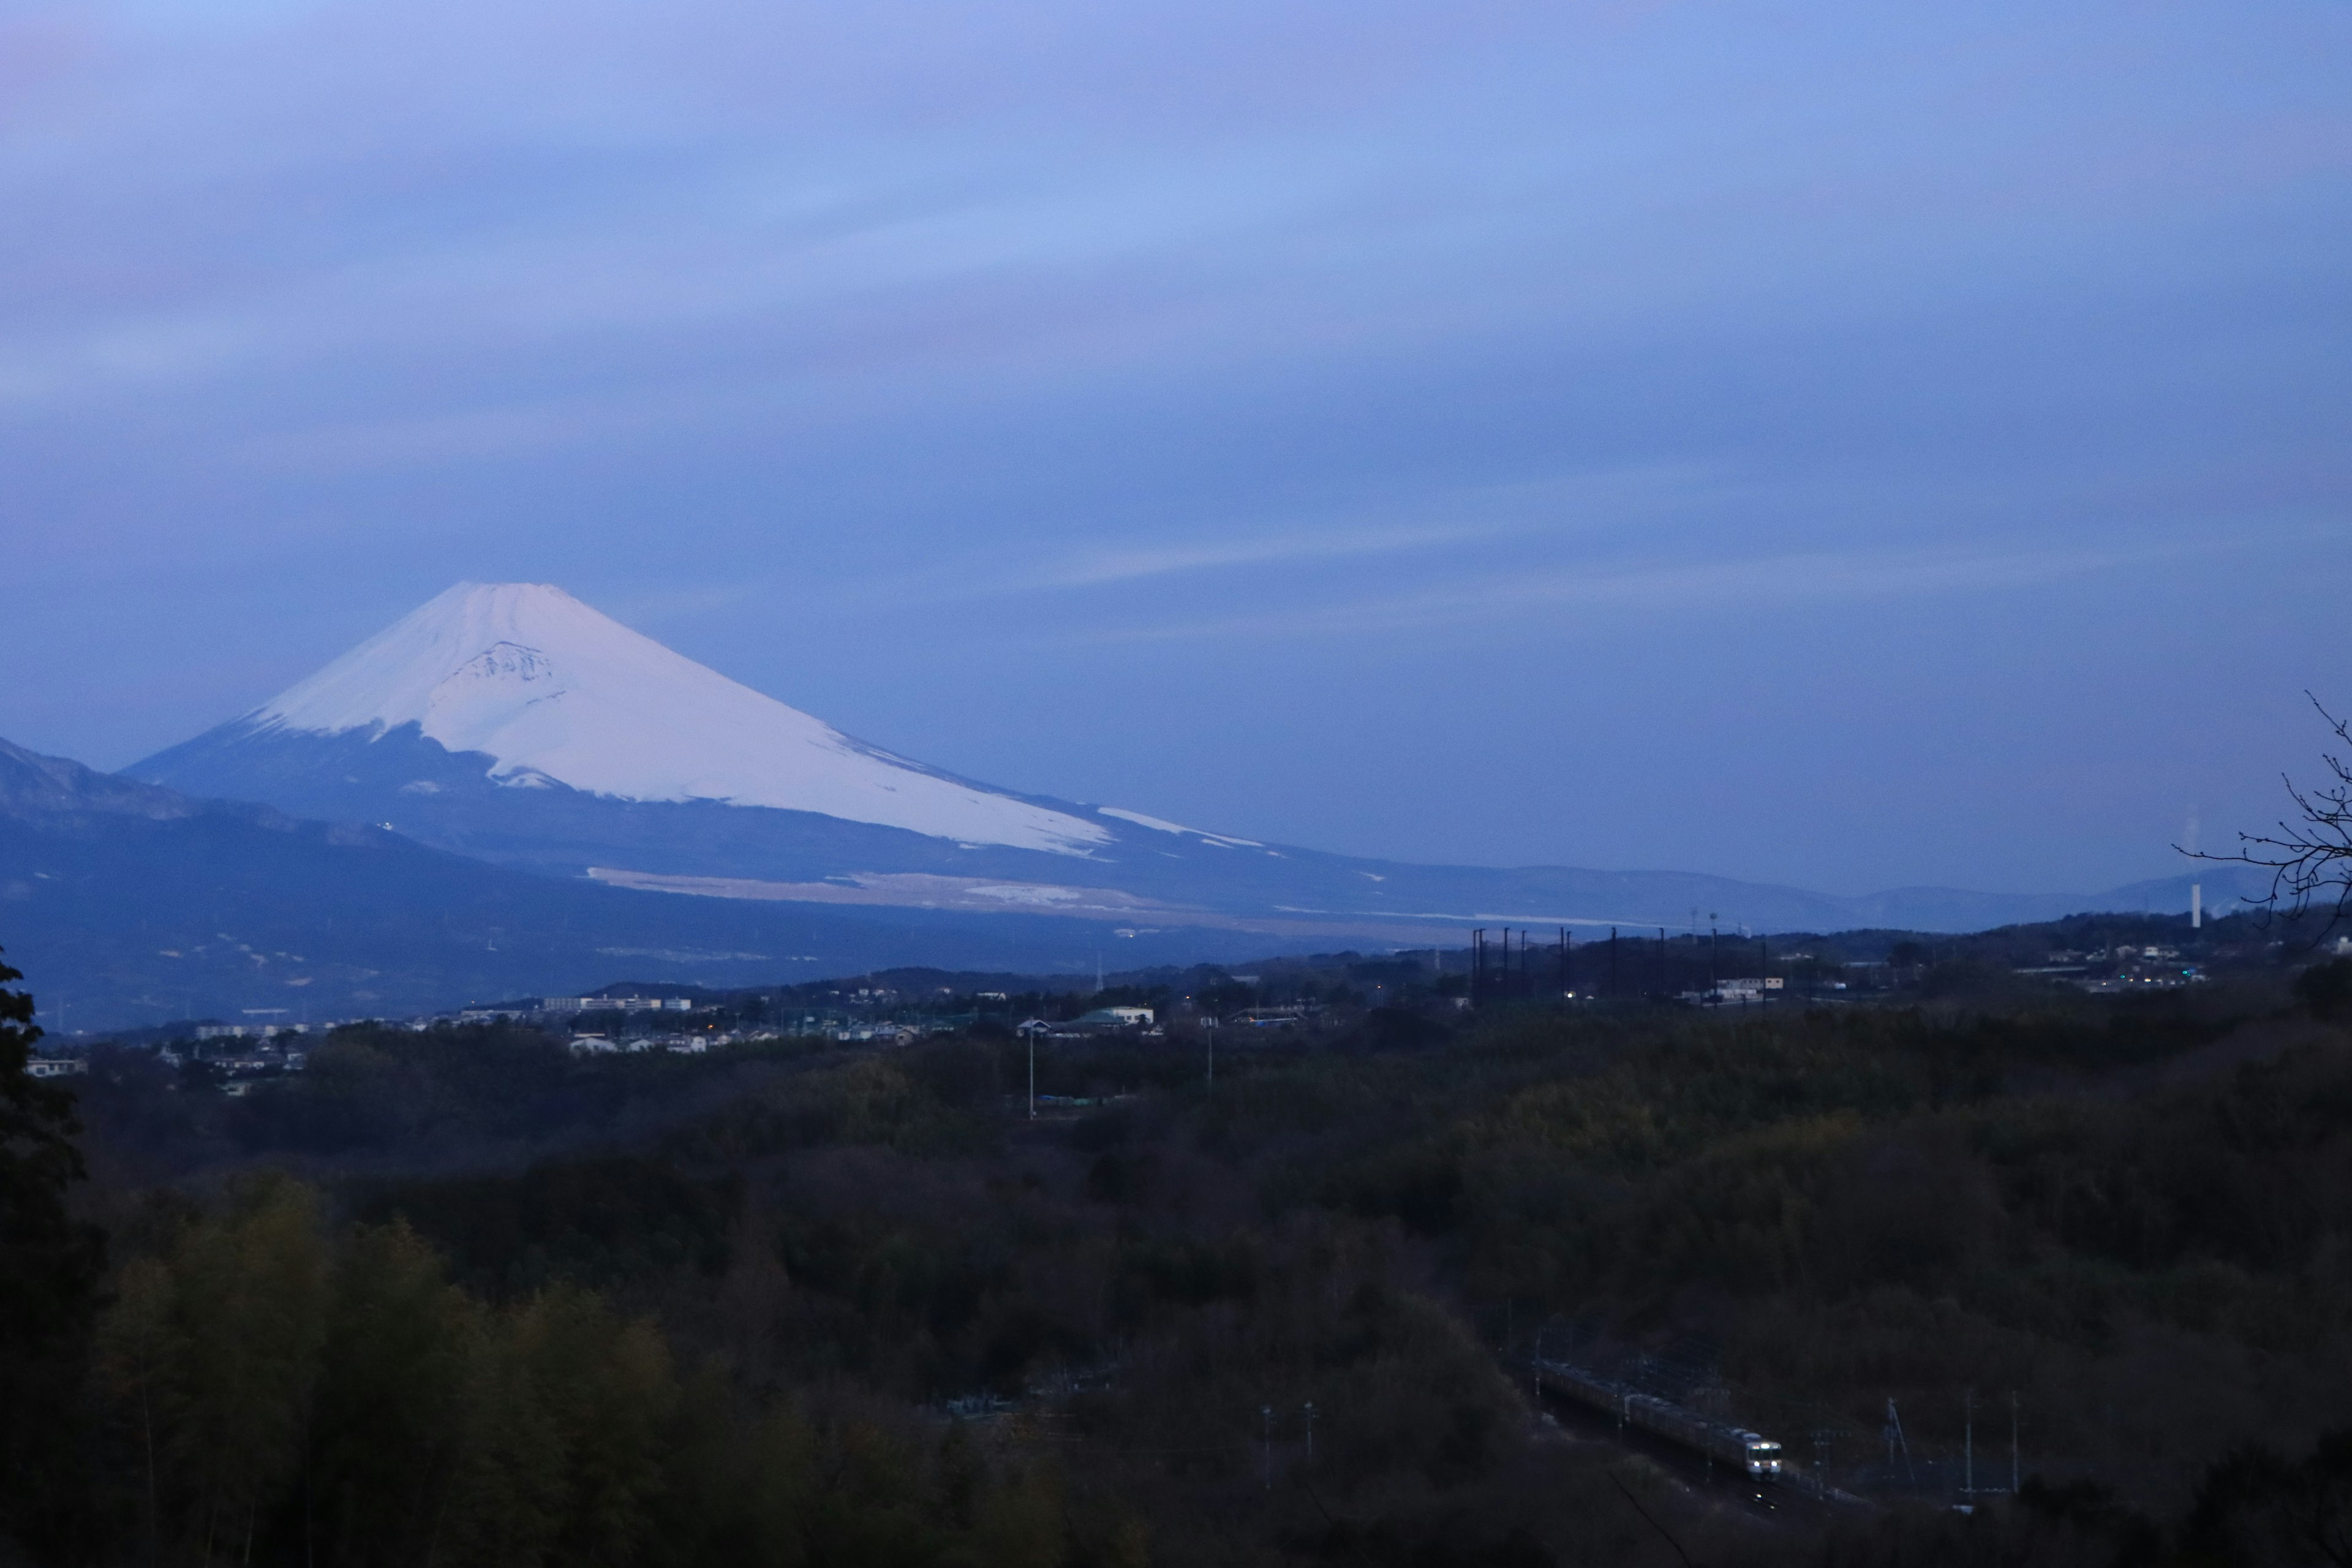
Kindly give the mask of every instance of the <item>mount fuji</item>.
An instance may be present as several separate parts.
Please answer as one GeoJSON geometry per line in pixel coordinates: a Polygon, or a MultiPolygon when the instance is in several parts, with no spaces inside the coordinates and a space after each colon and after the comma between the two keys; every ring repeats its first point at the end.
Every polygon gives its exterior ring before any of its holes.
{"type": "MultiPolygon", "coordinates": [[[[482,778],[506,788],[568,788],[616,802],[709,803],[807,813],[952,840],[1060,853],[1081,853],[1109,839],[1106,829],[1081,817],[963,782],[852,740],[809,715],[740,685],[604,616],[552,585],[460,584],[215,735],[156,758],[137,771],[176,775],[205,752],[218,755],[299,737],[360,737],[398,757],[425,741],[445,753],[488,757],[482,778]]],[[[437,766],[401,787],[410,794],[438,794],[437,766]]]]}
{"type": "Polygon", "coordinates": [[[254,710],[125,770],[130,777],[194,795],[261,803],[301,817],[372,825],[433,847],[503,867],[650,892],[771,903],[876,906],[972,915],[1062,916],[1145,936],[1190,929],[1250,933],[1291,946],[1456,942],[1470,924],[1683,926],[1694,907],[1757,930],[1973,929],[2092,909],[2186,909],[2185,877],[2088,897],[1983,894],[1927,888],[1848,899],[1685,873],[1421,866],[1341,857],[1188,827],[1137,811],[1028,795],[976,783],[872,746],[681,656],[548,584],[458,584],[254,710]]]}

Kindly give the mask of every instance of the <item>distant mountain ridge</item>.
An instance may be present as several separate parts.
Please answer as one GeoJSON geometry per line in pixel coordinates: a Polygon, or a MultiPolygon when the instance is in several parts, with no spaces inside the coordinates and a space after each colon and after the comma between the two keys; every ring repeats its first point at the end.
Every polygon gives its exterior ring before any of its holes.
{"type": "Polygon", "coordinates": [[[620,977],[736,986],[808,979],[917,963],[1034,973],[1091,970],[1096,952],[1114,950],[1128,963],[1236,960],[1264,949],[1264,939],[1239,932],[1189,931],[1120,940],[1102,922],[1024,913],[992,918],[901,909],[827,909],[674,898],[530,874],[431,848],[381,827],[299,820],[266,805],[192,798],[0,742],[0,945],[41,1004],[45,1027],[112,1028],[213,1016],[245,1022],[405,1016],[497,998],[581,992],[620,977]]]}
{"type": "MultiPolygon", "coordinates": [[[[123,776],[101,773],[70,759],[43,756],[0,739],[0,817],[27,818],[38,816],[137,816],[160,821],[184,818],[203,813],[205,806],[177,793],[123,776]]],[[[276,816],[267,808],[247,807],[247,814],[276,816]]]]}
{"type": "MultiPolygon", "coordinates": [[[[303,817],[376,823],[424,844],[500,866],[700,900],[1098,918],[1132,931],[1235,930],[1328,947],[1457,941],[1475,924],[1685,929],[1694,919],[1761,931],[1852,929],[1970,930],[2092,910],[2186,910],[2189,874],[2091,895],[2014,895],[1918,888],[1849,898],[1688,873],[1425,866],[1346,857],[1192,828],[1141,813],[994,789],[856,742],[816,719],[718,675],[544,584],[459,584],[258,709],[127,769],[129,776],[198,795],[264,802],[303,817]]],[[[2205,878],[2217,905],[2239,889],[2218,867],[2205,878]]]]}
{"type": "MultiPolygon", "coordinates": [[[[1114,891],[1073,889],[1073,898],[959,901],[909,872],[869,900],[852,878],[809,885],[793,897],[678,897],[588,879],[548,877],[430,847],[384,826],[306,820],[264,805],[194,798],[0,742],[0,944],[28,976],[49,1026],[114,1027],[211,1016],[244,1021],[404,1015],[520,994],[574,994],[619,978],[728,986],[804,980],[906,964],[1044,973],[1163,963],[1234,963],[1277,952],[1381,946],[1348,931],[1432,931],[1449,945],[1461,940],[1457,926],[1332,921],[1309,910],[1150,924],[1114,891]]],[[[1596,901],[1778,893],[1711,879],[1560,871],[1540,875],[1549,894],[1570,879],[1596,901]]],[[[1776,927],[1927,929],[1914,915],[1922,896],[1898,892],[1853,901],[1793,893],[1823,918],[1776,927]]],[[[2166,881],[2123,898],[2040,900],[2053,914],[2100,904],[2115,910],[2179,908],[2186,885],[2166,881]]],[[[1928,892],[1925,901],[1948,910],[1952,895],[1928,892]]],[[[2023,918],[1988,912],[1975,925],[2023,918]]]]}

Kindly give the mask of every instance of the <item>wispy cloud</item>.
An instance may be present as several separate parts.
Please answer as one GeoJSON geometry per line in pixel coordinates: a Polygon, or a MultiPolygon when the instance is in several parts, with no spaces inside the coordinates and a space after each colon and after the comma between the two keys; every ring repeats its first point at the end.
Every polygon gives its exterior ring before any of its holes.
{"type": "Polygon", "coordinates": [[[1110,543],[1077,541],[1011,567],[977,570],[970,561],[932,573],[920,583],[895,583],[889,592],[933,601],[1038,595],[1189,576],[1212,577],[1252,568],[1283,568],[1285,580],[1306,583],[1333,563],[1395,556],[1433,557],[1483,542],[1512,547],[1546,540],[1557,542],[1647,524],[1725,492],[1724,481],[1693,464],[1659,465],[1583,470],[1538,479],[1464,486],[1386,497],[1356,506],[1277,515],[1244,528],[1229,521],[1110,543]]]}
{"type": "Polygon", "coordinates": [[[1992,550],[1812,551],[1732,559],[1589,568],[1544,567],[1454,579],[1407,593],[1368,595],[1343,603],[1249,611],[1223,616],[1063,626],[1038,641],[1069,645],[1244,637],[1333,637],[1531,619],[1573,610],[1647,612],[1739,605],[1783,607],[1797,604],[1957,594],[2032,586],[2170,557],[2225,552],[2246,540],[2205,536],[2062,548],[1992,550]]]}
{"type": "Polygon", "coordinates": [[[419,417],[366,421],[284,431],[254,437],[235,445],[232,455],[264,468],[323,472],[420,467],[504,457],[570,446],[600,434],[615,435],[621,426],[642,425],[642,419],[615,419],[610,412],[558,402],[535,402],[529,405],[442,413],[419,417]]]}
{"type": "Polygon", "coordinates": [[[1021,585],[1038,589],[1087,587],[1213,569],[1281,563],[1299,563],[1376,554],[1448,544],[1509,531],[1510,525],[1485,523],[1448,527],[1378,528],[1358,531],[1265,535],[1189,543],[1084,552],[1040,573],[1021,585]]]}
{"type": "Polygon", "coordinates": [[[639,629],[702,619],[713,613],[729,610],[761,596],[761,586],[744,582],[645,590],[607,596],[599,607],[632,627],[639,629]]]}
{"type": "Polygon", "coordinates": [[[1670,503],[1689,504],[1715,485],[1713,479],[1687,464],[1581,472],[1528,482],[1484,485],[1385,503],[1375,510],[1407,514],[1412,521],[1293,525],[1263,531],[1122,547],[1083,549],[1045,566],[1020,585],[1043,589],[1080,587],[1242,566],[1312,562],[1421,551],[1519,536],[1571,533],[1652,516],[1670,503]]]}

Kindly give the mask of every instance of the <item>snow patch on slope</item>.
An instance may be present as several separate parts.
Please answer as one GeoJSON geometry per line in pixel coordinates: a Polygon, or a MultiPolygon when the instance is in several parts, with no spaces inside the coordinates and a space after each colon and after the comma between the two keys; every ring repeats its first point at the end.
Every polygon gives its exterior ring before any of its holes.
{"type": "Polygon", "coordinates": [[[458,584],[248,715],[255,729],[334,734],[372,728],[381,734],[412,722],[451,752],[483,752],[496,759],[492,778],[522,788],[555,782],[598,795],[639,801],[704,801],[803,811],[974,843],[1082,855],[1111,836],[1087,820],[941,776],[845,736],[814,717],[739,684],[620,625],[549,584],[458,584]]]}
{"type": "Polygon", "coordinates": [[[1265,847],[1261,842],[1208,833],[1123,808],[1097,807],[1097,815],[1122,820],[1163,833],[1192,836],[1211,844],[1225,847],[1265,847]]]}

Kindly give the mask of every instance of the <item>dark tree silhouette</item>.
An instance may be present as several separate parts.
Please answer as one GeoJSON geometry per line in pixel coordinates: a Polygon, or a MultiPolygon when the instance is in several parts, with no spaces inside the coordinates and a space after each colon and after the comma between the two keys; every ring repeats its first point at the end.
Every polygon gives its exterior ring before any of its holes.
{"type": "MultiPolygon", "coordinates": [[[[2300,915],[2318,902],[2328,905],[2331,923],[2352,914],[2352,763],[2337,753],[2322,752],[2333,782],[2315,787],[2298,786],[2290,776],[2282,779],[2300,819],[2280,821],[2275,834],[2240,834],[2236,854],[2191,853],[2193,858],[2248,865],[2272,871],[2272,889],[2266,898],[2249,901],[2300,915]]],[[[2352,748],[2352,720],[2337,719],[2307,691],[2315,708],[2338,740],[2352,748]]]]}
{"type": "Polygon", "coordinates": [[[32,1077],[27,1068],[40,1030],[31,1023],[35,1005],[29,994],[4,987],[22,973],[0,962],[0,1531],[49,1545],[73,1515],[71,1488],[58,1483],[74,1473],[75,1411],[103,1257],[102,1234],[71,1218],[65,1203],[66,1189],[86,1173],[73,1138],[79,1131],[69,1089],[32,1077]]]}
{"type": "Polygon", "coordinates": [[[2260,1444],[2242,1447],[2215,1464],[2209,1472],[2184,1528],[2185,1558],[2191,1563],[2310,1564],[2315,1568],[2352,1568],[2352,1430],[2339,1430],[2322,1436],[2309,1458],[2293,1462],[2260,1444]]]}

